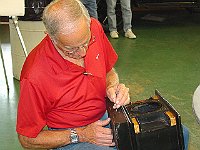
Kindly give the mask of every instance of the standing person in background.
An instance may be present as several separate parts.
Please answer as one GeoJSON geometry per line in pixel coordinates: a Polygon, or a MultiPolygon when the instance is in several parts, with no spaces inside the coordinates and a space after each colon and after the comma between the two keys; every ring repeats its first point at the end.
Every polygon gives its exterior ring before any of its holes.
{"type": "MultiPolygon", "coordinates": [[[[132,24],[131,26],[132,17],[131,4],[130,0],[120,0],[121,6],[122,15],[123,21],[123,29],[125,33],[125,37],[132,39],[135,39],[136,37],[136,36],[132,31],[132,24]]],[[[117,30],[117,23],[115,9],[116,8],[117,0],[106,0],[107,6],[107,11],[108,23],[109,27],[110,35],[112,38],[119,38],[119,36],[117,30]]]]}
{"type": "Polygon", "coordinates": [[[81,0],[81,1],[87,9],[89,13],[90,17],[92,17],[98,19],[97,9],[97,5],[96,0],[81,0]]]}

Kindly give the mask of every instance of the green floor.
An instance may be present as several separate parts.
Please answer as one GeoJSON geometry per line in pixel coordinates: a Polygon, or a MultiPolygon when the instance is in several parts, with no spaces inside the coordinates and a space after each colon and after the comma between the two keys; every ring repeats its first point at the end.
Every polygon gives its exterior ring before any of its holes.
{"type": "MultiPolygon", "coordinates": [[[[110,39],[119,56],[119,59],[116,65],[116,70],[118,71],[121,81],[125,83],[130,88],[131,98],[132,101],[144,99],[148,98],[154,94],[154,90],[158,89],[161,93],[176,109],[180,114],[182,118],[182,123],[188,127],[190,131],[190,137],[189,150],[200,150],[200,128],[195,119],[192,109],[192,99],[193,93],[200,82],[200,14],[193,14],[183,11],[170,12],[172,13],[154,12],[137,13],[133,15],[134,22],[133,20],[134,31],[137,36],[137,40],[131,40],[123,37],[121,30],[119,39],[110,39]],[[149,13],[155,16],[163,17],[165,20],[161,22],[157,21],[147,21],[140,18],[149,13]]],[[[15,125],[16,113],[19,91],[19,81],[12,79],[12,65],[11,60],[8,27],[7,25],[0,25],[0,34],[4,56],[6,59],[6,67],[9,80],[10,91],[8,93],[6,89],[6,84],[3,71],[2,63],[0,61],[0,113],[1,117],[0,126],[0,149],[5,150],[18,150],[22,149],[19,145],[15,131],[15,125]]]]}

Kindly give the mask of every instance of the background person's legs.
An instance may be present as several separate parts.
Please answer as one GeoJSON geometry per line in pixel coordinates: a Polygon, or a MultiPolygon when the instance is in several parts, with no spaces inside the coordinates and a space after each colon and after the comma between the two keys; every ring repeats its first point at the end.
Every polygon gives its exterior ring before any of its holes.
{"type": "Polygon", "coordinates": [[[112,31],[117,31],[116,16],[115,11],[117,0],[106,0],[107,6],[107,11],[108,23],[110,33],[112,31]]]}
{"type": "Polygon", "coordinates": [[[98,19],[97,9],[97,5],[96,0],[81,0],[81,1],[87,9],[89,13],[90,16],[94,18],[98,19]]]}
{"type": "Polygon", "coordinates": [[[121,6],[122,15],[123,21],[123,28],[125,33],[128,29],[131,29],[132,25],[131,26],[132,17],[131,4],[130,0],[120,0],[121,6]]]}

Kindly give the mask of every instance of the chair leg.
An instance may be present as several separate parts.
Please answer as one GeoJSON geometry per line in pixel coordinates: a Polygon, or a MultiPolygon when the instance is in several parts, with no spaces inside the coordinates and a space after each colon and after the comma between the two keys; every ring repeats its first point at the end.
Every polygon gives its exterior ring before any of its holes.
{"type": "Polygon", "coordinates": [[[19,37],[20,42],[22,46],[25,57],[29,56],[28,55],[27,49],[26,48],[25,43],[23,39],[22,34],[19,28],[18,23],[18,18],[16,16],[12,16],[13,23],[16,29],[17,33],[19,37]]]}
{"type": "Polygon", "coordinates": [[[8,80],[5,67],[3,55],[1,46],[1,42],[0,45],[0,53],[3,66],[5,79],[6,79],[7,90],[9,91],[9,87],[8,80]]]}

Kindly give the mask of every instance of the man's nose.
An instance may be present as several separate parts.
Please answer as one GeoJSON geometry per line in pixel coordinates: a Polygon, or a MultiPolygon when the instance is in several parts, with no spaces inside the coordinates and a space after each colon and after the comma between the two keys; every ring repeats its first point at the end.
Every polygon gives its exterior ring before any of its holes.
{"type": "Polygon", "coordinates": [[[85,56],[87,51],[87,47],[83,46],[81,47],[79,47],[78,54],[82,57],[84,57],[85,56]]]}

